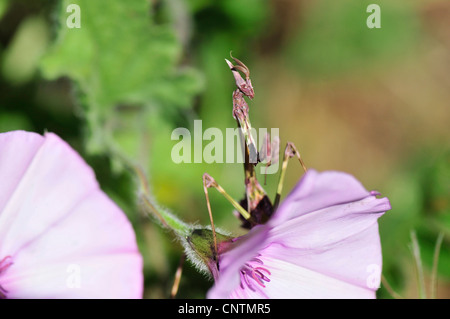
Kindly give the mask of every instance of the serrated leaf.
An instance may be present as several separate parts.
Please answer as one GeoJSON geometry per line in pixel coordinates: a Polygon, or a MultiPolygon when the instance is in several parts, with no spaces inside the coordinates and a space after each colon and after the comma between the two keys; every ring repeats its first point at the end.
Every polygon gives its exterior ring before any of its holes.
{"type": "Polygon", "coordinates": [[[152,19],[150,2],[144,0],[120,1],[95,0],[62,1],[59,13],[59,30],[57,39],[51,49],[41,62],[41,69],[44,76],[50,79],[66,76],[74,80],[78,85],[88,129],[88,150],[94,153],[106,151],[110,147],[117,147],[129,156],[135,157],[139,150],[139,138],[145,129],[145,117],[149,116],[148,109],[156,107],[178,108],[190,106],[193,96],[201,90],[201,77],[196,70],[187,68],[179,69],[179,63],[183,50],[169,24],[156,24],[152,19]],[[80,28],[69,28],[67,21],[73,12],[65,12],[70,4],[77,4],[80,9],[80,28]]]}

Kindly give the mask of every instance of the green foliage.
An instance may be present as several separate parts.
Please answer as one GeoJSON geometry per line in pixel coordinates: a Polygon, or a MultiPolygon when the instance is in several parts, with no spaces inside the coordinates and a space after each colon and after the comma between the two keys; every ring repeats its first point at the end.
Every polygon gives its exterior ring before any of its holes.
{"type": "Polygon", "coordinates": [[[13,84],[18,85],[29,81],[34,75],[37,69],[39,61],[42,55],[46,50],[48,45],[50,34],[49,29],[43,18],[39,16],[29,18],[22,23],[12,42],[5,51],[3,59],[2,72],[4,77],[13,84]]]}
{"type": "Polygon", "coordinates": [[[367,70],[371,67],[379,66],[387,62],[391,63],[410,54],[419,47],[421,33],[416,14],[411,3],[396,3],[392,1],[376,1],[381,9],[381,28],[369,29],[365,23],[371,13],[366,12],[368,5],[375,2],[366,0],[361,1],[346,0],[342,1],[324,0],[303,13],[304,21],[295,41],[291,44],[289,51],[289,58],[303,75],[313,77],[339,76],[350,70],[359,69],[367,70]]]}
{"type": "Polygon", "coordinates": [[[152,13],[148,1],[136,0],[126,2],[101,0],[91,1],[64,1],[60,8],[58,38],[43,60],[41,66],[44,76],[50,79],[66,76],[74,80],[78,85],[84,112],[88,127],[88,150],[92,153],[100,153],[116,148],[131,158],[136,158],[142,145],[142,137],[145,133],[151,116],[156,113],[152,110],[161,108],[178,109],[191,106],[193,97],[201,91],[201,78],[198,72],[188,67],[181,67],[182,49],[170,24],[156,24],[152,19],[152,13]],[[66,12],[67,5],[77,3],[81,8],[81,28],[68,28],[65,24],[71,13],[66,12]]]}
{"type": "Polygon", "coordinates": [[[432,147],[428,152],[421,152],[418,156],[413,156],[411,160],[391,178],[386,191],[393,209],[380,219],[380,233],[383,249],[383,267],[385,276],[395,289],[399,290],[414,279],[409,277],[405,277],[405,271],[401,269],[414,263],[409,241],[411,231],[416,232],[422,262],[426,273],[430,275],[433,265],[434,253],[436,242],[440,233],[444,234],[444,243],[440,249],[438,266],[437,270],[440,278],[450,279],[450,247],[448,243],[450,235],[450,153],[447,149],[437,153],[432,147]]]}
{"type": "MultiPolygon", "coordinates": [[[[431,270],[435,243],[440,232],[444,233],[444,242],[448,243],[450,236],[450,150],[445,150],[433,159],[432,165],[428,164],[422,170],[419,182],[421,192],[424,198],[423,204],[421,208],[421,222],[418,227],[418,234],[423,253],[425,265],[431,270]]],[[[443,276],[450,280],[450,245],[443,244],[440,251],[438,273],[443,276]]]]}

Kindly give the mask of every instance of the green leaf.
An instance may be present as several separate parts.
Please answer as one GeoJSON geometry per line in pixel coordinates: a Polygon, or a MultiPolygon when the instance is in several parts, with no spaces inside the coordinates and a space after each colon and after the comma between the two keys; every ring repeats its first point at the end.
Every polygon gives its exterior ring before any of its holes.
{"type": "Polygon", "coordinates": [[[33,16],[24,20],[24,21],[17,30],[11,43],[5,50],[2,65],[2,75],[11,83],[17,85],[24,84],[32,78],[36,71],[41,57],[44,53],[48,44],[50,36],[50,32],[44,19],[39,16],[33,16]]]}
{"type": "Polygon", "coordinates": [[[202,88],[201,77],[195,69],[179,67],[182,56],[182,49],[171,26],[167,24],[156,24],[152,19],[152,13],[149,1],[141,0],[126,1],[87,0],[63,1],[59,9],[59,25],[58,38],[41,63],[41,69],[45,77],[51,79],[66,76],[74,80],[78,86],[80,99],[87,122],[88,152],[99,153],[114,149],[132,158],[136,158],[142,145],[142,138],[147,132],[146,124],[153,108],[163,108],[176,109],[190,107],[193,98],[202,88]],[[72,21],[74,12],[66,12],[68,4],[77,4],[80,9],[80,28],[69,28],[67,20],[72,21]]]}

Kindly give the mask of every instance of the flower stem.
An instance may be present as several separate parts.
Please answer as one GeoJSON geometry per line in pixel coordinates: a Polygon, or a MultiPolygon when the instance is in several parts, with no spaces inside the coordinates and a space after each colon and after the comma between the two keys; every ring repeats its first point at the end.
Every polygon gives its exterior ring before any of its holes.
{"type": "Polygon", "coordinates": [[[388,282],[384,275],[382,275],[381,278],[381,280],[385,288],[391,296],[395,299],[404,299],[397,293],[396,293],[388,282]]]}
{"type": "Polygon", "coordinates": [[[412,247],[412,251],[415,262],[416,273],[417,277],[417,281],[419,293],[419,298],[422,299],[426,299],[425,283],[424,279],[424,275],[419,246],[417,236],[415,231],[411,231],[410,237],[411,236],[412,247]]]}
{"type": "Polygon", "coordinates": [[[142,202],[145,212],[159,220],[163,227],[168,228],[175,232],[178,235],[184,238],[190,234],[192,230],[191,226],[183,222],[168,211],[166,209],[156,206],[152,200],[145,194],[141,194],[140,198],[142,202]]]}
{"type": "Polygon", "coordinates": [[[433,299],[437,298],[436,297],[437,285],[437,277],[438,263],[441,246],[444,238],[444,233],[442,232],[441,231],[436,242],[434,253],[433,261],[433,265],[431,277],[431,294],[430,298],[433,299]]]}
{"type": "Polygon", "coordinates": [[[186,254],[182,254],[175,276],[174,282],[171,291],[171,296],[170,294],[171,299],[174,299],[178,291],[182,273],[183,265],[186,258],[186,254]]]}
{"type": "Polygon", "coordinates": [[[163,227],[168,228],[175,232],[179,236],[183,238],[190,234],[192,230],[191,226],[183,222],[168,211],[168,210],[158,206],[151,196],[150,187],[147,181],[146,175],[141,167],[130,160],[119,152],[111,148],[112,153],[123,162],[123,164],[131,170],[137,178],[139,183],[139,198],[146,213],[155,218],[160,222],[163,227]]]}

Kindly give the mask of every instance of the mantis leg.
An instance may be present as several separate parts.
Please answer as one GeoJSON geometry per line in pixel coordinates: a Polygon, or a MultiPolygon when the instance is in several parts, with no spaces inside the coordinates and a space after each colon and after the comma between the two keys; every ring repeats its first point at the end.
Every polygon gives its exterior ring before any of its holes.
{"type": "Polygon", "coordinates": [[[250,219],[250,214],[235,200],[208,174],[204,172],[203,178],[203,182],[204,190],[206,198],[208,211],[210,219],[212,232],[213,232],[215,253],[217,256],[217,242],[215,229],[212,214],[210,202],[208,192],[208,188],[214,187],[220,193],[232,204],[245,219],[250,219]]]}
{"type": "Polygon", "coordinates": [[[285,150],[282,165],[280,176],[278,184],[276,196],[274,202],[274,210],[277,209],[277,208],[279,204],[285,177],[287,166],[289,159],[295,156],[297,157],[305,173],[307,170],[306,165],[305,165],[303,160],[299,152],[295,146],[292,142],[287,142],[285,150]]]}

